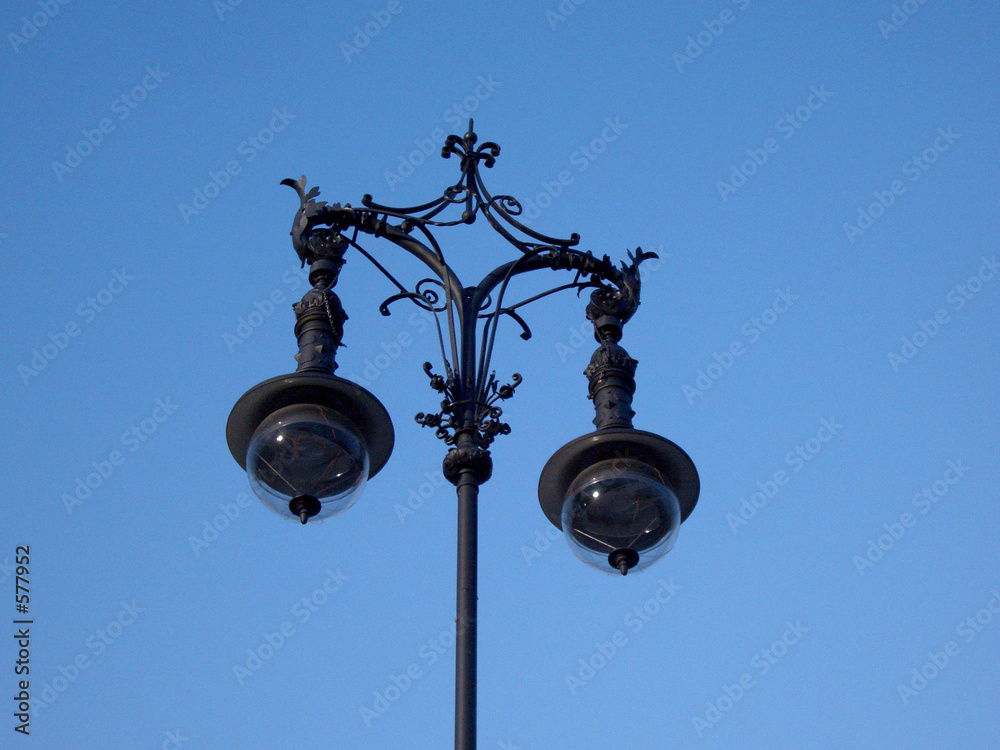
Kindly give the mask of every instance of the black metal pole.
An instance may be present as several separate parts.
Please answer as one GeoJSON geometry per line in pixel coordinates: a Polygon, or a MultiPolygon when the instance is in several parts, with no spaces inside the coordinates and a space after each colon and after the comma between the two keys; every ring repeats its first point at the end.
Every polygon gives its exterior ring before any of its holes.
{"type": "Polygon", "coordinates": [[[477,672],[477,558],[478,536],[478,484],[476,471],[470,467],[461,471],[457,486],[458,510],[458,531],[456,649],[456,695],[455,750],[476,750],[477,672]]]}

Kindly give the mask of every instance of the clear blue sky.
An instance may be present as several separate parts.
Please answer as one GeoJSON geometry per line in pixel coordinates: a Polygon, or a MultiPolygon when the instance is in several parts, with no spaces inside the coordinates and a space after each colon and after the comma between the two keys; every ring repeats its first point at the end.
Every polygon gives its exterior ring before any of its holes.
{"type": "MultiPolygon", "coordinates": [[[[514,431],[494,444],[495,477],[481,492],[480,748],[995,748],[1000,659],[1000,572],[997,441],[999,280],[997,7],[981,2],[768,3],[413,3],[41,3],[24,0],[4,6],[0,295],[3,300],[4,513],[0,526],[2,747],[69,748],[443,748],[452,745],[455,504],[451,487],[435,485],[444,446],[411,417],[438,404],[419,365],[436,357],[432,334],[402,305],[386,320],[376,306],[393,288],[355,252],[337,289],[349,314],[339,374],[365,382],[394,416],[396,452],[349,513],[307,528],[281,521],[254,499],[223,438],[228,410],[250,385],[295,368],[292,304],[305,289],[287,233],[298,202],[280,180],[305,173],[327,201],[421,204],[455,180],[457,162],[422,157],[473,114],[481,137],[503,147],[488,184],[537,205],[531,225],[550,234],[581,233],[581,247],[621,258],[637,245],[660,253],[623,343],[639,361],[635,424],[681,444],[701,471],[702,497],[669,556],[641,575],[603,576],[577,561],[537,507],[536,482],[544,462],[561,444],[593,428],[583,372],[593,344],[578,337],[586,300],[563,294],[524,311],[535,335],[526,343],[506,320],[493,358],[500,377],[521,371],[525,381],[504,412],[514,431]],[[14,562],[17,545],[30,545],[30,694],[39,704],[26,738],[15,734],[14,562]]],[[[447,257],[468,285],[515,254],[481,225],[438,234],[447,257]]],[[[413,259],[373,239],[366,247],[404,279],[422,276],[413,259]]],[[[527,297],[555,276],[518,286],[527,297]]]]}

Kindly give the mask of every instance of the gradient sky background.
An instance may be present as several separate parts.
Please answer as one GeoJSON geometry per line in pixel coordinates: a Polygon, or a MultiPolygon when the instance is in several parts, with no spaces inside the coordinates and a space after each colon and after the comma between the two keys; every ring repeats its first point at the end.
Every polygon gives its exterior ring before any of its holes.
{"type": "MultiPolygon", "coordinates": [[[[457,177],[458,162],[434,157],[396,178],[421,141],[463,131],[471,109],[480,136],[504,148],[487,184],[533,202],[565,170],[572,179],[531,224],[552,235],[582,234],[581,248],[622,258],[638,245],[661,254],[622,342],[639,361],[635,425],[677,441],[698,465],[701,499],[668,557],[642,575],[603,576],[577,561],[540,512],[535,486],[543,464],[560,445],[593,428],[583,369],[595,344],[578,336],[586,300],[560,294],[523,311],[535,335],[525,343],[505,320],[493,360],[500,378],[521,371],[525,381],[504,411],[514,433],[494,443],[495,474],[480,496],[480,748],[995,748],[1000,658],[1000,553],[998,423],[998,200],[997,8],[993,3],[928,0],[893,31],[893,3],[555,3],[264,3],[248,0],[221,14],[213,2],[57,4],[51,20],[38,2],[7,2],[2,14],[4,204],[0,208],[3,316],[4,512],[0,530],[3,717],[0,746],[71,749],[166,748],[178,733],[185,748],[444,748],[452,745],[455,508],[452,488],[432,485],[445,447],[411,417],[438,404],[419,364],[439,360],[433,338],[402,304],[386,319],[376,309],[392,286],[353,250],[337,290],[349,314],[339,374],[366,384],[386,405],[396,425],[396,452],[353,509],[330,522],[301,528],[244,499],[248,487],[223,438],[233,402],[256,382],[295,369],[292,304],[305,289],[288,236],[297,198],[278,181],[305,173],[327,201],[415,204],[434,198],[457,177]],[[31,545],[31,695],[56,698],[34,714],[28,739],[12,731],[15,546],[31,545]],[[240,171],[194,215],[179,208],[232,160],[240,171]],[[742,503],[781,470],[789,480],[744,524],[733,525],[742,503]],[[745,350],[700,396],[684,392],[735,341],[745,350]],[[242,683],[233,671],[287,622],[285,642],[242,683]],[[116,450],[123,460],[79,505],[64,499],[116,450]],[[582,686],[566,684],[618,632],[627,640],[582,686]],[[278,305],[242,344],[226,340],[235,329],[273,294],[278,305]],[[100,143],[68,170],[52,167],[107,117],[100,143]],[[947,648],[948,664],[904,701],[899,688],[947,648]],[[122,437],[153,416],[157,398],[178,406],[143,442],[122,437]],[[407,669],[417,676],[376,720],[362,717],[407,669]],[[300,601],[323,585],[332,570],[340,588],[305,619],[300,601]],[[935,332],[901,364],[889,358],[938,314],[935,332]],[[356,54],[343,50],[378,15],[391,21],[356,54]],[[768,159],[732,192],[719,189],[748,158],[768,159]],[[794,642],[764,672],[762,652],[784,637],[794,642]],[[106,629],[126,603],[142,610],[127,627],[106,629]],[[397,512],[424,483],[425,505],[409,516],[397,512]],[[779,291],[797,297],[783,314],[766,313],[779,291]],[[368,368],[405,331],[414,343],[368,368]],[[825,418],[843,426],[826,443],[816,440],[825,418]],[[107,290],[115,272],[133,277],[117,294],[107,290]],[[51,340],[45,368],[24,374],[51,340]],[[194,549],[212,522],[226,528],[194,549]]],[[[447,257],[468,285],[516,254],[482,224],[437,234],[447,257]]],[[[374,239],[365,247],[411,283],[424,275],[413,259],[374,239]]],[[[545,274],[517,286],[526,297],[557,278],[545,274]]]]}

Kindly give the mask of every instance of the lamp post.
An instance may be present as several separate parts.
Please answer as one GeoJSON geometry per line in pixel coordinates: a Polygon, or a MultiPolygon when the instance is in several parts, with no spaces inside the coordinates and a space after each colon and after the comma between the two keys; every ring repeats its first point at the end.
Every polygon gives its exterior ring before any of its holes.
{"type": "Polygon", "coordinates": [[[389,279],[397,291],[379,305],[386,317],[392,304],[406,299],[434,315],[444,370],[436,375],[430,362],[423,364],[432,388],[443,396],[438,413],[417,413],[416,422],[433,428],[449,448],[443,460],[443,475],[456,486],[458,505],[456,705],[455,749],[474,750],[476,741],[477,513],[479,487],[490,478],[493,468],[489,447],[496,436],[510,433],[498,402],[511,398],[523,378],[515,372],[510,384],[500,385],[490,367],[498,322],[506,315],[518,324],[526,341],[532,334],[518,310],[536,300],[562,290],[592,290],[585,316],[593,323],[597,348],[586,370],[597,430],[564,444],[543,467],[537,491],[543,512],[556,527],[563,530],[573,552],[588,565],[612,574],[644,569],[665,555],[698,499],[700,478],[690,458],[670,440],[632,427],[635,361],[620,344],[623,328],[640,304],[640,263],[657,255],[638,250],[619,266],[576,248],[580,236],[561,239],[540,234],[518,221],[523,208],[512,195],[491,195],[481,178],[480,167],[491,168],[501,149],[494,142],[479,143],[471,119],[465,136],[449,135],[440,153],[460,158],[461,178],[434,201],[402,209],[381,205],[365,194],[360,208],[317,201],[318,188],[306,189],[306,179],[282,181],[297,191],[300,201],[291,232],[294,247],[303,265],[309,263],[311,288],[294,307],[298,348],[296,372],[259,383],[238,400],[227,423],[227,440],[234,458],[247,472],[255,493],[266,505],[288,519],[304,524],[336,515],[352,505],[389,458],[394,442],[393,424],[383,405],[363,387],[335,375],[346,315],[334,290],[348,249],[353,247],[389,279]],[[488,274],[475,287],[463,287],[430,229],[473,223],[480,215],[520,253],[488,274]],[[383,238],[422,260],[434,274],[408,289],[357,242],[360,234],[383,238]],[[512,304],[504,304],[509,283],[516,275],[543,270],[572,272],[573,280],[512,304]],[[443,217],[448,209],[462,212],[455,219],[443,217]]]}

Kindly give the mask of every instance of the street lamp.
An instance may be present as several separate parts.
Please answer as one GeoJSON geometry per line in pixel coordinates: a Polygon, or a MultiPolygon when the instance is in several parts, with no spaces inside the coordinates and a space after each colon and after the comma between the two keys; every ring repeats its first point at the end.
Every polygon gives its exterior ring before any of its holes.
{"type": "Polygon", "coordinates": [[[434,315],[443,363],[443,374],[435,374],[430,362],[423,364],[432,388],[442,395],[439,413],[417,413],[416,422],[433,428],[449,448],[443,462],[443,475],[458,488],[458,566],[456,688],[456,750],[474,750],[476,731],[477,504],[479,487],[492,476],[489,446],[497,435],[510,433],[498,402],[511,398],[522,377],[515,373],[510,384],[500,385],[490,367],[498,322],[504,315],[517,322],[526,341],[532,334],[518,309],[562,289],[592,290],[585,315],[593,324],[598,346],[586,370],[597,429],[560,447],[542,469],[538,491],[541,508],[552,523],[563,530],[574,553],[587,564],[610,574],[645,569],[667,553],[699,496],[699,477],[690,457],[670,440],[632,427],[635,362],[620,344],[623,327],[640,305],[640,263],[657,255],[638,250],[619,266],[576,248],[580,236],[561,239],[540,234],[519,222],[522,205],[511,195],[490,195],[478,167],[492,168],[501,148],[490,141],[478,146],[471,119],[465,136],[449,135],[440,153],[461,159],[461,177],[434,201],[402,209],[379,205],[365,194],[360,208],[317,201],[318,188],[306,189],[306,178],[282,181],[297,191],[300,201],[291,232],[294,247],[303,265],[309,263],[311,288],[296,306],[297,372],[260,382],[238,400],[227,423],[227,440],[234,458],[247,472],[255,494],[270,508],[292,521],[324,520],[348,509],[388,460],[394,443],[393,425],[384,406],[363,387],[335,375],[346,315],[334,290],[349,247],[363,254],[397,289],[378,309],[387,317],[392,304],[406,299],[434,315]],[[472,224],[480,215],[521,254],[492,271],[476,287],[464,287],[447,262],[430,228],[472,224]],[[435,273],[408,289],[356,241],[360,233],[383,238],[417,257],[435,273]],[[513,304],[503,304],[512,277],[541,269],[574,272],[573,280],[513,304]],[[446,221],[442,213],[454,207],[462,213],[446,221]]]}

